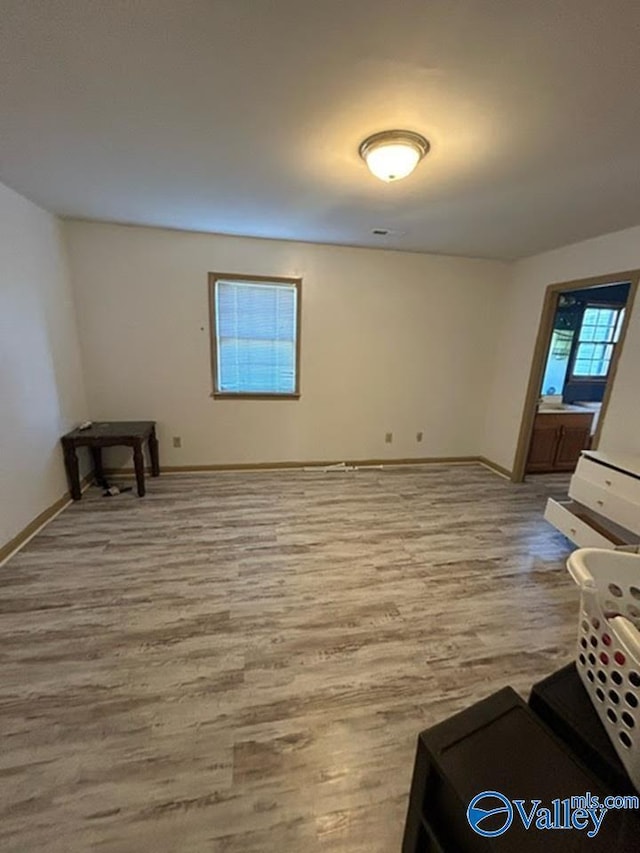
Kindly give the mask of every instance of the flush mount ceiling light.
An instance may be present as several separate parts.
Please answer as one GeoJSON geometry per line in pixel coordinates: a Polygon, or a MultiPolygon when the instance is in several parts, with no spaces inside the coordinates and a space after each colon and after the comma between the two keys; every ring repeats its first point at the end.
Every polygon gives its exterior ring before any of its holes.
{"type": "Polygon", "coordinates": [[[429,151],[430,145],[427,139],[421,135],[410,131],[400,130],[391,130],[377,133],[365,139],[359,147],[359,153],[374,176],[386,182],[392,182],[407,177],[416,167],[419,162],[429,151]]]}

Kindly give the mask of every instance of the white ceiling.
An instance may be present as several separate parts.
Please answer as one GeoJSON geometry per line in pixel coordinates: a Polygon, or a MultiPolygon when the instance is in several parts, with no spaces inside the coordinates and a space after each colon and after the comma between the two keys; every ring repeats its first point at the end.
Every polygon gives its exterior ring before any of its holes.
{"type": "Polygon", "coordinates": [[[39,204],[62,215],[237,234],[503,258],[513,258],[640,223],[640,2],[634,0],[265,0],[0,0],[0,179],[39,204]],[[396,127],[419,131],[431,139],[432,151],[411,178],[388,186],[373,178],[357,155],[358,144],[368,133],[396,127]],[[378,226],[397,232],[383,239],[370,234],[378,226]]]}

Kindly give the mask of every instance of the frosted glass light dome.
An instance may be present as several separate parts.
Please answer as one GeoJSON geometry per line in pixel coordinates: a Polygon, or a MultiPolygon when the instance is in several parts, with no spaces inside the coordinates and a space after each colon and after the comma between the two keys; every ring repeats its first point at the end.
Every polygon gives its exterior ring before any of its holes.
{"type": "Polygon", "coordinates": [[[417,165],[429,150],[429,142],[421,135],[408,131],[393,130],[379,133],[369,137],[361,143],[359,150],[361,156],[374,176],[386,182],[391,182],[405,178],[414,171],[417,165]]]}

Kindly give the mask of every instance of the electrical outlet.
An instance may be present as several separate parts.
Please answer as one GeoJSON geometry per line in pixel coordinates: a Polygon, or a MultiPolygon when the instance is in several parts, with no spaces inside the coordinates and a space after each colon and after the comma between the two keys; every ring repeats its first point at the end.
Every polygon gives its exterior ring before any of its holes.
{"type": "Polygon", "coordinates": [[[182,446],[182,440],[180,436],[174,436],[173,439],[173,447],[176,448],[181,448],[182,446]]]}
{"type": "Polygon", "coordinates": [[[385,435],[385,443],[392,443],[392,440],[393,436],[392,432],[387,432],[385,435]]]}
{"type": "Polygon", "coordinates": [[[418,431],[416,435],[416,441],[418,442],[422,442],[423,438],[423,433],[422,431],[418,431]]]}

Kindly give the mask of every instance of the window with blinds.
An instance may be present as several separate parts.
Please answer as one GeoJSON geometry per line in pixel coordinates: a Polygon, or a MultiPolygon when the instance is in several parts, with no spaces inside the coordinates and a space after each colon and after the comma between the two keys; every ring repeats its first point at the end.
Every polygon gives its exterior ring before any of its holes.
{"type": "Polygon", "coordinates": [[[213,378],[214,382],[214,396],[299,397],[299,372],[300,280],[276,278],[247,278],[223,274],[211,274],[210,279],[213,378]]]}
{"type": "Polygon", "coordinates": [[[589,305],[584,312],[573,362],[572,375],[573,379],[599,379],[604,380],[608,375],[612,360],[615,346],[618,343],[625,312],[623,307],[589,305]]]}

